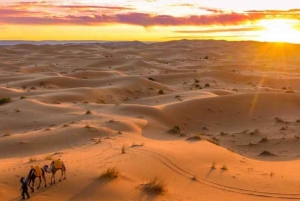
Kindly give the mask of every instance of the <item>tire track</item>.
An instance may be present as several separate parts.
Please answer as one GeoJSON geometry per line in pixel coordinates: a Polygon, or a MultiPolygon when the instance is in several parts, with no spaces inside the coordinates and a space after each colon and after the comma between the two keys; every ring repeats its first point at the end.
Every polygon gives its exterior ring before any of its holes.
{"type": "MultiPolygon", "coordinates": [[[[214,188],[230,192],[236,193],[253,196],[262,197],[272,198],[283,199],[289,199],[293,200],[300,199],[300,194],[288,194],[271,192],[257,191],[256,191],[228,186],[209,181],[201,178],[196,178],[195,182],[198,182],[204,185],[214,188]]],[[[193,179],[195,175],[185,170],[176,164],[171,160],[167,157],[158,153],[151,151],[138,148],[134,148],[133,152],[138,152],[149,156],[157,159],[160,161],[169,168],[175,172],[187,178],[192,179],[193,179]]]]}

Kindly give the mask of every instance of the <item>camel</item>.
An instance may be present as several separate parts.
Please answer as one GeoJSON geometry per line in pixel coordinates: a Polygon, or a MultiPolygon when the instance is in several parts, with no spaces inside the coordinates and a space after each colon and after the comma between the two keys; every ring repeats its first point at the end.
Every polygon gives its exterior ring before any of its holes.
{"type": "Polygon", "coordinates": [[[49,165],[51,166],[46,165],[43,167],[44,171],[48,173],[52,173],[51,181],[50,185],[55,184],[56,180],[55,182],[55,175],[58,170],[62,171],[61,172],[61,178],[58,180],[61,181],[64,174],[64,181],[66,178],[66,168],[63,162],[59,159],[54,161],[49,165]]]}
{"type": "Polygon", "coordinates": [[[41,178],[43,178],[45,185],[45,187],[47,187],[45,173],[44,169],[38,166],[34,167],[32,166],[30,171],[29,172],[27,179],[28,183],[28,185],[31,189],[32,192],[34,192],[34,183],[36,178],[39,178],[39,184],[37,188],[38,189],[40,188],[41,182],[41,178]],[[30,185],[32,181],[32,186],[30,186],[30,185]]]}

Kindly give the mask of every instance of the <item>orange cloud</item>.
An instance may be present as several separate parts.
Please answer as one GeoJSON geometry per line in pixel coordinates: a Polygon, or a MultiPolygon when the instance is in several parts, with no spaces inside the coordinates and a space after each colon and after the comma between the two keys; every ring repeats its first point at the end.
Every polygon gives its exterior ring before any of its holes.
{"type": "MultiPolygon", "coordinates": [[[[125,24],[142,26],[146,27],[157,26],[192,26],[229,25],[238,25],[263,19],[282,18],[296,19],[300,20],[300,10],[298,9],[284,11],[272,10],[259,11],[255,10],[243,12],[244,13],[230,12],[226,12],[218,9],[214,9],[203,7],[199,7],[199,9],[211,12],[210,14],[200,15],[183,16],[178,17],[170,15],[163,15],[133,12],[135,8],[129,7],[85,5],[55,5],[46,1],[38,2],[32,1],[34,2],[24,2],[7,6],[0,6],[0,24],[47,25],[91,25],[114,24],[125,24]]],[[[191,4],[178,4],[181,6],[194,6],[191,4]]]]}

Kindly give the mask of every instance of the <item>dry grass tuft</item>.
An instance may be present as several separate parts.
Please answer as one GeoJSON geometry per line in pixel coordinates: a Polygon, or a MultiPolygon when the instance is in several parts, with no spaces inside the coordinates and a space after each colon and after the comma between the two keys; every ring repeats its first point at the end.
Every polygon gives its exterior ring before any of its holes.
{"type": "Polygon", "coordinates": [[[138,144],[134,142],[133,142],[131,146],[132,147],[140,147],[144,146],[144,143],[138,144]]]}
{"type": "Polygon", "coordinates": [[[87,110],[85,114],[91,114],[93,113],[89,110],[87,110]]]}
{"type": "Polygon", "coordinates": [[[113,167],[108,168],[105,172],[104,172],[101,174],[100,178],[106,178],[113,179],[118,178],[120,174],[117,168],[113,167]]]}
{"type": "Polygon", "coordinates": [[[121,153],[124,154],[126,153],[127,148],[125,144],[124,144],[121,149],[121,153]]]}
{"type": "Polygon", "coordinates": [[[148,183],[144,184],[143,185],[143,190],[148,193],[149,193],[158,194],[156,195],[162,194],[167,191],[165,182],[164,182],[160,180],[156,177],[152,178],[148,183]]]}

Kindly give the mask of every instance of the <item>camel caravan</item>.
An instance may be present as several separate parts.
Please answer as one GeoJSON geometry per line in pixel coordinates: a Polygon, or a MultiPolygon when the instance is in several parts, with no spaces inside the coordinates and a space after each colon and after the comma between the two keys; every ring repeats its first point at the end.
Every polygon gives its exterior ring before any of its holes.
{"type": "Polygon", "coordinates": [[[45,186],[46,188],[47,186],[45,173],[52,173],[50,185],[55,184],[56,180],[55,181],[55,176],[56,172],[60,170],[61,172],[61,176],[59,180],[60,182],[63,178],[65,181],[66,177],[66,168],[64,163],[59,158],[58,160],[54,160],[50,165],[44,165],[43,167],[37,166],[34,167],[32,166],[27,177],[28,186],[29,186],[32,192],[34,192],[34,187],[35,179],[37,178],[39,179],[39,183],[37,187],[37,189],[39,189],[43,178],[45,186]],[[31,184],[32,182],[32,186],[31,184]]]}

